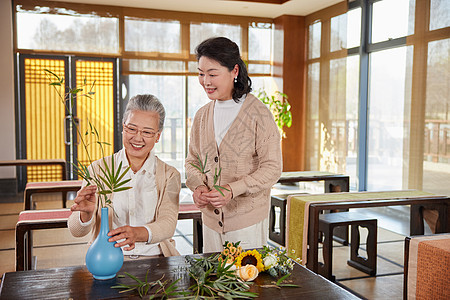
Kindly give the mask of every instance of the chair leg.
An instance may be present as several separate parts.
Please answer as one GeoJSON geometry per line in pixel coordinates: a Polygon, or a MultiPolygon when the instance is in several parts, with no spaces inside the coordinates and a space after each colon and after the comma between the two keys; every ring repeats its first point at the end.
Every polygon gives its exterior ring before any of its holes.
{"type": "Polygon", "coordinates": [[[335,277],[332,273],[332,268],[333,260],[332,262],[333,238],[333,227],[325,224],[318,228],[322,232],[324,237],[323,242],[323,246],[322,251],[324,263],[319,265],[319,274],[332,281],[335,281],[335,277]]]}
{"type": "Polygon", "coordinates": [[[193,250],[194,254],[201,253],[203,253],[203,239],[202,224],[202,220],[200,219],[193,219],[193,250]]]}
{"type": "Polygon", "coordinates": [[[349,265],[359,270],[372,276],[376,276],[376,267],[377,239],[377,225],[376,221],[374,222],[366,223],[359,225],[351,225],[351,249],[350,260],[347,261],[348,265],[349,265]],[[368,234],[366,246],[367,250],[367,258],[363,257],[359,255],[360,241],[359,226],[368,228],[368,234]]]}
{"type": "Polygon", "coordinates": [[[17,226],[16,229],[16,271],[21,271],[25,270],[26,260],[25,246],[26,247],[27,247],[26,238],[26,232],[23,231],[21,227],[17,226]]]}

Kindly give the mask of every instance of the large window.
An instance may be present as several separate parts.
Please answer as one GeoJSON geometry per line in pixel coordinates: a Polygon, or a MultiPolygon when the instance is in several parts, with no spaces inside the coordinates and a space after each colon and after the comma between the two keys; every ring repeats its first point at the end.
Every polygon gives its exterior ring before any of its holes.
{"type": "MultiPolygon", "coordinates": [[[[120,78],[115,84],[120,89],[116,96],[121,104],[118,110],[119,116],[129,98],[137,94],[150,93],[158,97],[166,108],[165,128],[159,142],[155,147],[158,157],[176,167],[180,172],[184,172],[184,162],[192,121],[198,109],[209,101],[198,81],[195,47],[206,38],[217,36],[225,36],[236,42],[240,49],[243,60],[248,64],[249,74],[253,82],[253,90],[265,89],[269,93],[279,89],[271,76],[272,72],[273,26],[271,19],[262,18],[215,16],[171,12],[129,8],[98,6],[92,7],[88,5],[82,6],[59,2],[53,3],[24,0],[16,0],[15,4],[17,20],[17,53],[59,54],[68,57],[76,55],[115,57],[121,61],[120,78]]],[[[115,133],[119,145],[121,142],[120,125],[115,133]]]]}
{"type": "Polygon", "coordinates": [[[450,121],[449,116],[450,96],[448,86],[450,79],[449,51],[450,47],[449,22],[450,2],[439,0],[383,0],[379,1],[362,0],[348,2],[350,7],[346,12],[345,6],[334,6],[307,17],[308,34],[307,89],[308,112],[307,117],[307,162],[310,169],[345,172],[351,177],[351,190],[362,190],[422,189],[431,192],[450,195],[450,189],[441,183],[450,181],[450,121]],[[345,143],[339,142],[343,136],[345,143]],[[340,49],[346,49],[345,55],[340,49]]]}
{"type": "Polygon", "coordinates": [[[56,14],[48,14],[48,8],[37,6],[30,10],[23,9],[21,5],[16,5],[17,29],[17,44],[19,49],[84,52],[93,53],[115,54],[119,53],[119,20],[115,17],[103,17],[90,14],[81,14],[62,8],[56,9],[56,14]]]}

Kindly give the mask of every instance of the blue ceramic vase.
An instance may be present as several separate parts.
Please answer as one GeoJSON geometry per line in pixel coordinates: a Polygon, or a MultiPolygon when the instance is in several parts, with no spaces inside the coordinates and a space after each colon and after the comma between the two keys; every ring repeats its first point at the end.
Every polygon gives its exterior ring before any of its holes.
{"type": "Polygon", "coordinates": [[[101,209],[101,226],[99,234],[86,253],[86,266],[95,279],[102,280],[110,279],[115,277],[117,272],[121,269],[124,259],[122,249],[119,247],[115,247],[116,242],[108,242],[109,237],[107,235],[109,231],[108,208],[105,207],[101,209]]]}

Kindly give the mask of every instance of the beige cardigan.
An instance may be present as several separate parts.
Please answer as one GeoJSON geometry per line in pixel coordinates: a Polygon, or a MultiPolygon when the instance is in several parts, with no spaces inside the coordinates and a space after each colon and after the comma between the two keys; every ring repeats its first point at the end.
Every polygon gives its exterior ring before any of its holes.
{"type": "Polygon", "coordinates": [[[187,175],[186,186],[193,191],[199,186],[207,184],[212,189],[214,173],[216,169],[222,168],[219,185],[229,184],[232,190],[233,197],[225,207],[215,209],[211,204],[201,210],[203,221],[209,228],[221,233],[241,229],[257,223],[268,217],[270,206],[270,190],[280,177],[282,169],[281,142],[280,133],[271,113],[265,105],[253,95],[248,94],[236,118],[221,142],[220,147],[216,145],[214,130],[214,109],[215,101],[211,101],[199,110],[194,119],[185,166],[187,175]],[[204,175],[191,165],[191,163],[198,164],[197,154],[204,161],[207,154],[207,165],[206,170],[211,170],[204,175]]]}
{"type": "MultiPolygon", "coordinates": [[[[181,186],[180,173],[173,167],[163,162],[156,156],[156,173],[155,177],[156,181],[158,200],[155,213],[155,221],[147,224],[152,232],[152,238],[151,243],[159,243],[164,256],[171,256],[180,255],[175,246],[175,242],[172,238],[176,228],[178,218],[179,204],[179,197],[181,186]]],[[[72,213],[68,220],[68,227],[73,236],[78,237],[84,236],[91,232],[92,236],[91,242],[99,235],[101,215],[101,207],[97,207],[96,216],[90,226],[82,226],[79,221],[80,219],[80,212],[76,211],[72,213]]],[[[99,166],[102,160],[98,160],[91,165],[99,172],[99,166]]],[[[113,211],[109,208],[109,225],[111,229],[112,223],[113,211]]],[[[109,166],[111,162],[111,156],[104,158],[109,166]]]]}

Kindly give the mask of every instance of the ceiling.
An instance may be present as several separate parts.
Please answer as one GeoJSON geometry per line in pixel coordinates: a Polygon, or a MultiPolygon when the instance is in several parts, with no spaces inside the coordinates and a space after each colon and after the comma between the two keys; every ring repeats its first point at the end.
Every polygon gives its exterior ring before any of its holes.
{"type": "Polygon", "coordinates": [[[282,15],[293,15],[304,16],[345,0],[258,0],[251,0],[247,1],[241,0],[125,0],[60,0],[65,2],[95,4],[121,6],[166,10],[189,12],[246,16],[264,17],[271,18],[275,18],[282,15]]]}

